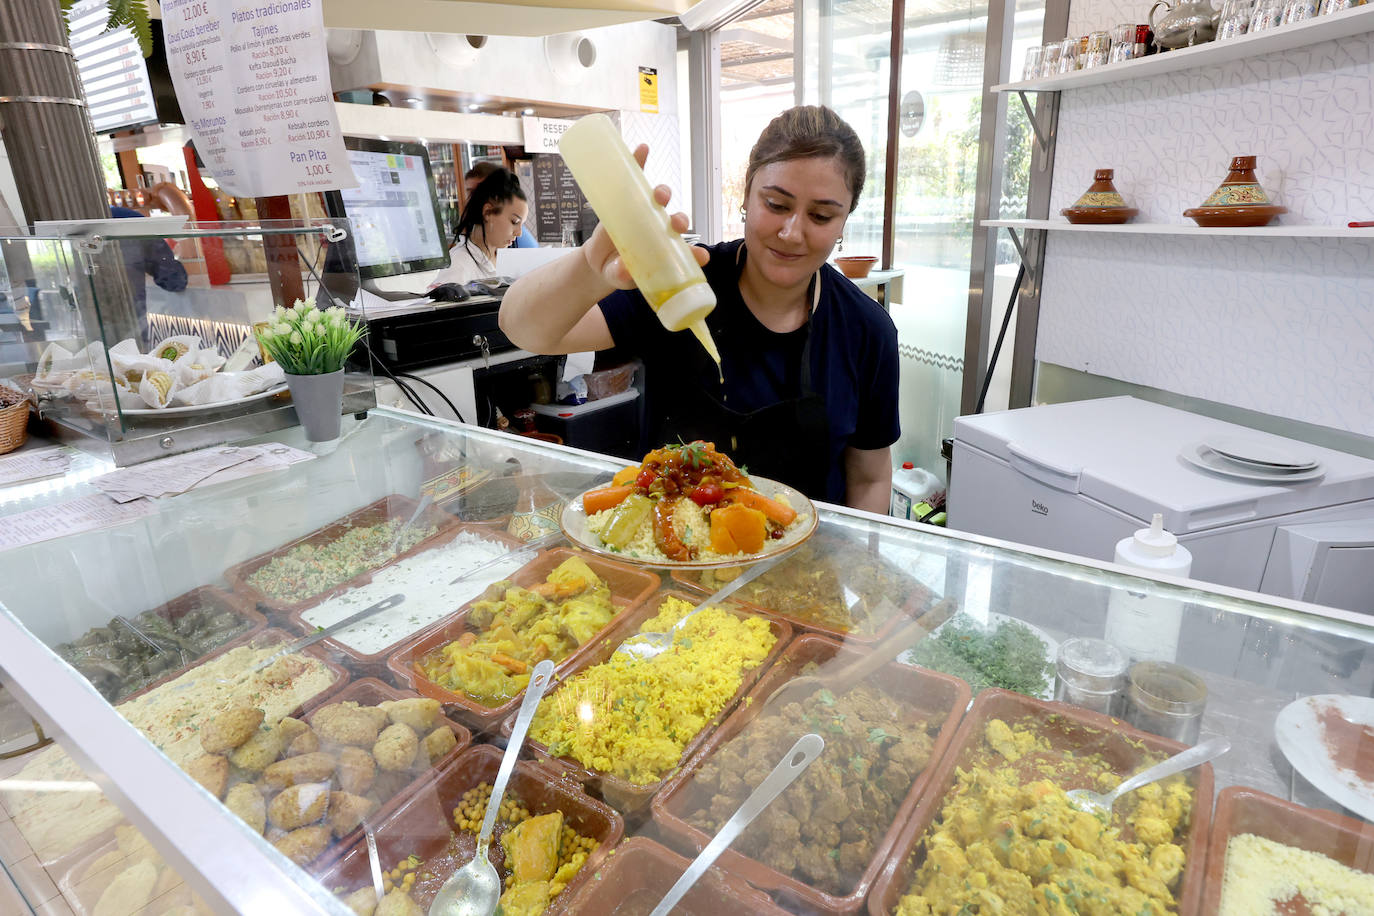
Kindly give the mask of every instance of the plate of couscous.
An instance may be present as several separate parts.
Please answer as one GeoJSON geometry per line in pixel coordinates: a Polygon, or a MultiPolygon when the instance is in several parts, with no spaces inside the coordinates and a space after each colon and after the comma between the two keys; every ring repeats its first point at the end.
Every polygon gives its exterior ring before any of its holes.
{"type": "Polygon", "coordinates": [[[815,507],[803,493],[782,483],[748,475],[710,443],[697,441],[652,450],[641,463],[619,471],[609,486],[592,489],[566,504],[561,519],[564,533],[576,543],[594,552],[653,568],[706,568],[736,565],[785,553],[801,544],[815,532],[818,522],[815,507]]]}

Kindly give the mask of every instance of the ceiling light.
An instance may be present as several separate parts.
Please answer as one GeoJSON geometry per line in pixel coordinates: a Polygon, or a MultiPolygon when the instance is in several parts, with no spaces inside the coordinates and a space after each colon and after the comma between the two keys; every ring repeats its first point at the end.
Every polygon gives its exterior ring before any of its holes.
{"type": "Polygon", "coordinates": [[[523,110],[523,115],[535,115],[535,109],[528,107],[523,110]]]}
{"type": "Polygon", "coordinates": [[[410,104],[419,104],[423,102],[423,99],[416,97],[406,97],[405,101],[410,104]]]}
{"type": "Polygon", "coordinates": [[[468,112],[475,112],[479,110],[480,106],[476,104],[468,104],[466,107],[468,112]]]}

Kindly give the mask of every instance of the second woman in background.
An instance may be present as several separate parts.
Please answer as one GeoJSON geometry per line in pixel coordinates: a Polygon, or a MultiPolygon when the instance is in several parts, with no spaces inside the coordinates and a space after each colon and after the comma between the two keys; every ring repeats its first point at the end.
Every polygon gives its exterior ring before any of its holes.
{"type": "Polygon", "coordinates": [[[500,275],[497,264],[499,250],[508,246],[517,238],[528,215],[528,202],[516,176],[508,170],[497,168],[473,189],[454,229],[455,242],[450,251],[451,266],[436,274],[432,287],[451,283],[465,285],[471,281],[500,275]]]}

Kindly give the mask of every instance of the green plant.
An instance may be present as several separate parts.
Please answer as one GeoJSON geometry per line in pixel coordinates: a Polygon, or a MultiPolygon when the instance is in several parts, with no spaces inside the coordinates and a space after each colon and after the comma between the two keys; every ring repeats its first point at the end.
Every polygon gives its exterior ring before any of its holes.
{"type": "Polygon", "coordinates": [[[349,321],[341,307],[333,307],[321,312],[313,303],[298,300],[291,309],[278,306],[272,321],[257,333],[257,338],[263,349],[290,375],[313,375],[330,373],[341,369],[354,346],[365,332],[363,324],[349,321]]]}
{"type": "MultiPolygon", "coordinates": [[[[110,15],[107,24],[107,29],[113,29],[122,26],[128,26],[137,39],[144,57],[150,56],[153,49],[153,42],[151,26],[147,8],[143,0],[107,0],[110,15]]],[[[79,0],[60,0],[62,12],[67,13],[79,0]]]]}

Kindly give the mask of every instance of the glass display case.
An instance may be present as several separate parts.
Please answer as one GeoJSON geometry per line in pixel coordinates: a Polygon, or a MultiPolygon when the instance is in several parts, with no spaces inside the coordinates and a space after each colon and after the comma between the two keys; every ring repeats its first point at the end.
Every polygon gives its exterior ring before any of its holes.
{"type": "MultiPolygon", "coordinates": [[[[290,427],[298,421],[280,368],[265,363],[252,329],[272,317],[274,308],[302,299],[319,300],[322,306],[351,304],[359,285],[345,220],[289,220],[254,223],[189,223],[176,217],[102,221],[98,225],[40,226],[36,235],[0,229],[0,378],[30,394],[55,435],[79,441],[124,465],[290,427]],[[260,253],[268,272],[241,273],[226,253],[250,248],[260,253]]],[[[345,383],[344,412],[363,412],[376,404],[370,371],[350,371],[345,383]]]]}
{"type": "MultiPolygon", "coordinates": [[[[0,681],[57,744],[0,763],[0,852],[34,913],[59,894],[75,913],[123,905],[119,912],[424,913],[447,878],[472,857],[500,758],[536,662],[550,659],[555,671],[497,814],[491,857],[502,879],[501,913],[648,913],[720,827],[805,734],[823,740],[821,753],[712,866],[675,913],[830,913],[1025,912],[1256,913],[1255,901],[1369,900],[1374,807],[1374,629],[1359,615],[1186,583],[1137,578],[1098,564],[794,499],[798,524],[818,516],[816,531],[754,579],[674,629],[674,623],[742,570],[657,567],[607,547],[573,522],[586,491],[607,486],[623,461],[379,407],[291,468],[155,500],[148,514],[118,526],[0,551],[0,681]],[[1074,807],[1066,789],[1106,790],[1141,768],[1216,737],[1230,743],[1219,757],[1124,796],[1102,817],[1074,807]],[[652,658],[616,651],[631,635],[670,630],[672,647],[652,658]],[[392,607],[305,647],[286,646],[384,600],[392,607]],[[364,828],[376,837],[375,873],[364,828]]],[[[0,515],[42,508],[95,492],[76,465],[62,482],[0,487],[0,515]]],[[[297,429],[265,437],[306,449],[297,429]]]]}

